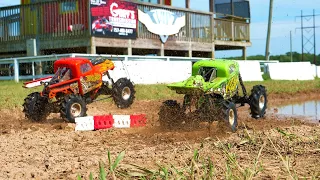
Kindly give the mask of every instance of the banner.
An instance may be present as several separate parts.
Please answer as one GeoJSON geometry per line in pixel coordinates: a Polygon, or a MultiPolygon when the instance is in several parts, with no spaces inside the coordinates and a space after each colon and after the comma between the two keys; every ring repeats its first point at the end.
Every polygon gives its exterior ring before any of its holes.
{"type": "Polygon", "coordinates": [[[91,20],[92,27],[91,28],[91,35],[101,37],[122,38],[135,39],[137,36],[137,30],[136,32],[137,24],[137,19],[138,15],[137,10],[137,5],[133,3],[124,1],[116,0],[91,0],[90,6],[91,20]]]}

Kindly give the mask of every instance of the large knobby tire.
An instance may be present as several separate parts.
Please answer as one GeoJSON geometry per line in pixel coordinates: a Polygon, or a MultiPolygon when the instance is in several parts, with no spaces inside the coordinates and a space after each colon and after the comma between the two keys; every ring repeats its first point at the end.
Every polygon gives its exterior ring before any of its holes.
{"type": "Polygon", "coordinates": [[[251,91],[251,94],[249,98],[250,104],[251,116],[256,119],[264,117],[267,107],[267,95],[265,87],[261,85],[255,85],[251,91]]]}
{"type": "Polygon", "coordinates": [[[169,129],[180,128],[181,124],[182,126],[183,112],[181,106],[180,108],[180,104],[178,104],[176,100],[165,100],[160,107],[160,110],[158,114],[159,116],[159,122],[161,127],[165,129],[169,129]]]}
{"type": "Polygon", "coordinates": [[[25,112],[25,117],[33,121],[38,121],[45,120],[49,113],[46,109],[46,105],[48,102],[47,98],[41,96],[39,92],[35,92],[30,94],[24,99],[23,110],[24,114],[25,112]]]}
{"type": "Polygon", "coordinates": [[[122,108],[121,109],[130,107],[132,105],[135,98],[135,93],[134,86],[130,80],[126,78],[121,78],[117,80],[113,86],[113,94],[112,92],[113,99],[118,108],[122,108]]]}
{"type": "Polygon", "coordinates": [[[237,121],[238,115],[237,117],[237,112],[236,105],[232,102],[226,102],[222,105],[224,105],[223,114],[225,122],[228,126],[229,127],[230,127],[232,132],[235,132],[237,129],[238,122],[237,121]]]}
{"type": "Polygon", "coordinates": [[[65,97],[64,100],[61,104],[60,114],[62,118],[74,124],[76,116],[77,117],[83,117],[87,115],[86,113],[87,111],[86,104],[82,97],[78,95],[77,95],[72,94],[65,97]]]}

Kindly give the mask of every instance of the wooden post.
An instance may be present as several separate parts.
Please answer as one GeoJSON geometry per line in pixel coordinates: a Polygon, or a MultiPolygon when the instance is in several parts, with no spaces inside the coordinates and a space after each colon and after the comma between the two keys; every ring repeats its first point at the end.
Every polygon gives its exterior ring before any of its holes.
{"type": "Polygon", "coordinates": [[[161,48],[159,52],[161,53],[159,53],[161,57],[162,56],[165,56],[164,44],[162,42],[161,44],[161,48]]]}
{"type": "Polygon", "coordinates": [[[130,39],[128,39],[128,46],[127,51],[127,55],[132,56],[132,40],[130,39]]]}
{"type": "Polygon", "coordinates": [[[193,42],[189,41],[189,46],[188,53],[188,57],[192,57],[192,43],[193,42]]]}
{"type": "Polygon", "coordinates": [[[247,56],[246,47],[247,46],[243,47],[242,51],[243,59],[243,60],[247,60],[247,56]]]}
{"type": "Polygon", "coordinates": [[[190,0],[186,0],[186,8],[189,9],[190,7],[190,0]]]}
{"type": "Polygon", "coordinates": [[[214,12],[214,8],[215,10],[214,5],[214,0],[209,0],[209,5],[210,7],[209,8],[210,12],[214,12]]]}
{"type": "Polygon", "coordinates": [[[214,59],[215,59],[215,43],[213,41],[212,45],[211,58],[214,59]]]}
{"type": "MultiPolygon", "coordinates": [[[[211,58],[214,59],[215,57],[215,45],[214,41],[215,43],[214,30],[214,20],[213,13],[210,20],[210,27],[211,39],[212,47],[211,54],[211,58]]],[[[213,3],[213,0],[211,0],[209,1],[213,3]]]]}
{"type": "Polygon", "coordinates": [[[235,37],[235,31],[234,26],[234,22],[232,19],[231,26],[231,33],[232,39],[231,37],[232,41],[234,41],[235,37]]]}
{"type": "Polygon", "coordinates": [[[95,37],[94,39],[94,37],[90,37],[90,46],[87,47],[87,54],[96,54],[95,37]]]}

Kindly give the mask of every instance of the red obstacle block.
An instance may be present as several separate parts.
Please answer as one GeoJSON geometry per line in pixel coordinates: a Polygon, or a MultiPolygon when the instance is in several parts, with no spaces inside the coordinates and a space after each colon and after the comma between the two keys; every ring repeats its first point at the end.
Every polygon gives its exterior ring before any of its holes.
{"type": "Polygon", "coordinates": [[[130,115],[130,127],[141,127],[146,125],[146,116],[145,114],[141,114],[139,115],[130,115]]]}
{"type": "Polygon", "coordinates": [[[94,116],[94,129],[96,130],[101,129],[105,129],[112,128],[114,123],[114,120],[112,115],[105,115],[101,116],[94,116]]]}
{"type": "Polygon", "coordinates": [[[76,118],[76,125],[75,129],[78,130],[97,130],[101,129],[118,128],[124,128],[139,127],[146,126],[146,116],[145,114],[133,115],[113,115],[109,114],[111,115],[90,116],[78,118],[76,118]]]}

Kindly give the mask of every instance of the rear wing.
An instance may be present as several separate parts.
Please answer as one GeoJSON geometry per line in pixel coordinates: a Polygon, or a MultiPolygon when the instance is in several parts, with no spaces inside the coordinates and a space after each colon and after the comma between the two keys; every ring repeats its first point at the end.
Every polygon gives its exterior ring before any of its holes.
{"type": "Polygon", "coordinates": [[[39,86],[41,86],[43,82],[49,82],[52,78],[52,76],[48,76],[48,77],[36,79],[36,80],[30,81],[23,83],[23,85],[24,83],[23,88],[33,88],[39,86]]]}

